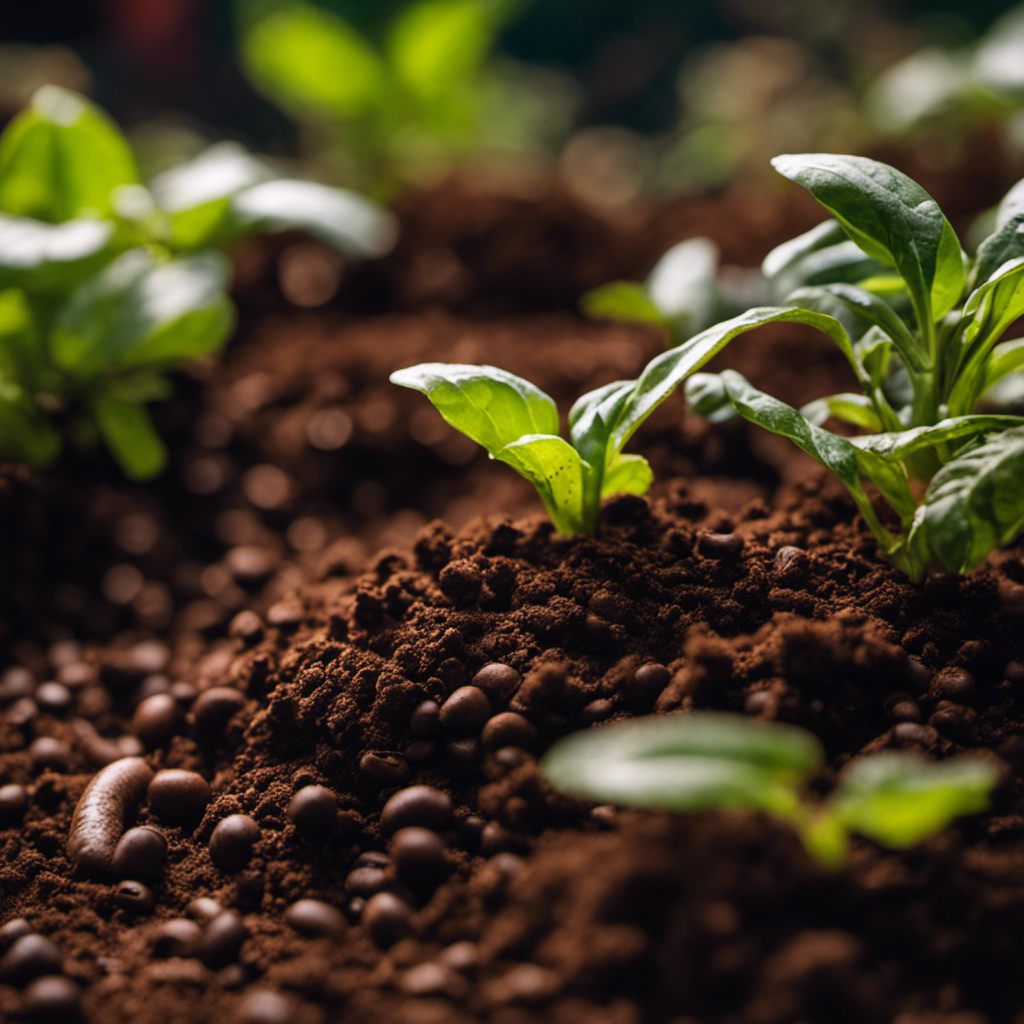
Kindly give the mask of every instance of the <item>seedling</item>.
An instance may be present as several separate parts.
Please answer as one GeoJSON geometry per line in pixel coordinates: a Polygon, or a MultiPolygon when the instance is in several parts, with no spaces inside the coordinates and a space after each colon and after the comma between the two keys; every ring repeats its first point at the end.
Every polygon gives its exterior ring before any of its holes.
{"type": "Polygon", "coordinates": [[[622,449],[641,424],[689,372],[711,357],[717,348],[695,354],[678,349],[669,350],[650,363],[638,380],[614,382],[582,396],[569,412],[569,442],[560,437],[557,406],[548,395],[524,379],[493,366],[433,363],[422,364],[391,374],[392,383],[417,390],[426,395],[450,425],[484,447],[492,458],[505,462],[534,485],[556,528],[565,535],[594,534],[601,499],[618,493],[644,494],[654,480],[651,468],[642,456],[622,453],[622,449]]]}
{"type": "Polygon", "coordinates": [[[806,782],[824,765],[824,753],[815,736],[795,727],[711,712],[659,716],[602,726],[569,736],[555,744],[542,760],[541,769],[554,788],[597,801],[682,812],[731,809],[759,811],[790,824],[800,835],[807,849],[823,866],[838,867],[844,862],[852,831],[893,849],[908,848],[945,829],[956,817],[985,810],[998,774],[991,764],[967,756],[936,763],[910,752],[883,752],[854,760],[840,773],[838,785],[825,802],[809,796],[806,782]]]}
{"type": "Polygon", "coordinates": [[[59,456],[64,433],[86,447],[100,436],[128,476],[139,479],[157,474],[166,462],[165,449],[149,418],[145,403],[170,393],[166,371],[185,361],[212,353],[224,342],[233,324],[234,308],[228,296],[229,264],[219,250],[255,231],[303,228],[355,258],[379,254],[389,247],[394,228],[387,214],[358,196],[311,183],[280,178],[271,168],[232,144],[218,146],[143,186],[127,141],[104,114],[78,94],[46,86],[0,135],[0,458],[44,468],[59,456]]]}
{"type": "Polygon", "coordinates": [[[787,437],[840,476],[887,557],[917,580],[935,564],[957,572],[971,571],[995,548],[1012,540],[1024,525],[1024,417],[976,412],[985,393],[1024,365],[1024,340],[999,341],[1024,310],[1024,184],[1014,187],[1001,204],[994,231],[969,258],[934,200],[916,183],[891,167],[865,158],[820,154],[777,157],[775,169],[805,187],[835,215],[835,220],[770,253],[762,269],[769,280],[797,284],[784,307],[760,307],[708,329],[678,348],[692,357],[758,326],[779,321],[806,323],[826,333],[853,367],[861,392],[826,396],[799,411],[757,390],[737,372],[696,376],[687,383],[690,401],[700,413],[720,416],[729,405],[749,420],[787,437]],[[894,531],[883,523],[864,487],[872,482],[900,524],[894,531]],[[873,432],[848,439],[819,426],[829,416],[873,432]],[[835,241],[840,230],[856,245],[835,241]]]}

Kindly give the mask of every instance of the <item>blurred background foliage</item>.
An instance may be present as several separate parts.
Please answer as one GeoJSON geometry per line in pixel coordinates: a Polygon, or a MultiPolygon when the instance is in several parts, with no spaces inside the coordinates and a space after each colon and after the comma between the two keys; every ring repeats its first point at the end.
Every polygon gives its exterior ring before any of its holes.
{"type": "Polygon", "coordinates": [[[203,138],[235,137],[263,152],[310,161],[323,177],[353,183],[382,196],[468,166],[478,173],[524,174],[555,167],[587,198],[614,206],[639,195],[699,191],[762,176],[769,156],[785,150],[869,151],[889,143],[912,145],[933,161],[954,160],[971,134],[996,126],[1010,151],[1024,152],[1024,15],[995,0],[775,0],[725,0],[685,3],[675,0],[634,0],[626,4],[596,4],[589,0],[85,0],[62,6],[6,0],[0,1],[0,118],[10,116],[38,85],[48,81],[86,91],[130,128],[154,171],[198,149],[203,138]]]}

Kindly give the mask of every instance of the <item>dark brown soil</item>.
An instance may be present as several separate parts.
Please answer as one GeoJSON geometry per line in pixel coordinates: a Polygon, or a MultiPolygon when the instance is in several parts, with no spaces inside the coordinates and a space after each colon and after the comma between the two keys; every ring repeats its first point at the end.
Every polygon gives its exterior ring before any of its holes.
{"type": "MultiPolygon", "coordinates": [[[[66,462],[46,480],[15,470],[0,477],[0,537],[8,586],[0,602],[1,666],[22,666],[0,676],[0,783],[26,787],[28,808],[0,811],[0,924],[21,916],[55,943],[91,1022],[185,1021],[560,1024],[765,1024],[886,1021],[914,1024],[1020,1024],[1024,870],[1022,837],[1024,571],[1019,547],[1000,554],[970,579],[911,584],[882,562],[841,490],[780,441],[744,427],[708,428],[671,399],[636,439],[659,473],[653,498],[611,502],[596,540],[555,537],[526,486],[447,430],[422,399],[385,384],[389,371],[422,359],[492,362],[534,379],[566,408],[583,390],[637,372],[662,343],[653,332],[579,321],[571,312],[580,293],[603,280],[640,274],[669,242],[696,232],[716,236],[728,261],[752,266],[773,243],[814,221],[813,209],[728,197],[616,222],[560,198],[501,197],[453,185],[430,202],[409,200],[404,245],[384,264],[345,274],[326,308],[288,313],[281,261],[318,259],[297,239],[243,255],[243,330],[220,364],[197,371],[161,413],[174,465],[153,488],[128,487],[100,462],[66,462]],[[534,760],[557,737],[600,720],[699,707],[793,722],[815,731],[829,752],[821,787],[850,757],[885,746],[918,746],[936,757],[971,749],[999,758],[1004,778],[993,811],[901,856],[860,843],[841,873],[822,872],[785,829],[750,815],[708,815],[690,819],[590,807],[550,792],[534,760]],[[74,870],[65,853],[72,811],[115,739],[146,738],[149,765],[197,770],[214,794],[196,828],[168,825],[145,800],[131,823],[158,826],[171,845],[150,907],[74,870]],[[448,792],[452,813],[434,826],[446,847],[443,870],[405,868],[380,819],[390,794],[418,783],[448,792]],[[200,896],[242,916],[249,937],[226,955],[163,956],[158,932],[200,896]],[[515,712],[487,729],[473,711],[430,712],[492,661],[510,665],[515,686],[489,695],[483,717],[515,712]],[[251,814],[261,831],[252,859],[236,871],[215,866],[207,847],[214,825],[233,813],[251,814]],[[334,791],[342,811],[329,837],[302,838],[286,812],[294,792],[315,783],[334,791]],[[327,901],[345,916],[340,935],[311,939],[290,925],[287,909],[303,897],[327,901]],[[237,712],[205,732],[196,695],[218,686],[236,692],[237,712]],[[170,693],[180,709],[161,736],[132,715],[143,698],[170,693]],[[363,905],[375,889],[395,894],[401,914],[391,933],[363,905]]],[[[724,361],[793,403],[848,385],[845,367],[821,340],[786,329],[753,334],[727,351],[724,361]]],[[[0,958],[0,1020],[31,1009],[32,999],[0,958]]]]}

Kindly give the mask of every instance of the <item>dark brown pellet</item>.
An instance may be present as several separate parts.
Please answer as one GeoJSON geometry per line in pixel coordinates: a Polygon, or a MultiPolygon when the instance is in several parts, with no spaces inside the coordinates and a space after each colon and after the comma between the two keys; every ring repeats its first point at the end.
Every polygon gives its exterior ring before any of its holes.
{"type": "Polygon", "coordinates": [[[637,691],[643,699],[652,701],[658,697],[668,685],[671,680],[671,674],[665,666],[657,663],[649,663],[637,668],[633,675],[633,681],[637,691]]]}
{"type": "Polygon", "coordinates": [[[60,683],[51,681],[40,684],[34,692],[34,700],[41,711],[51,714],[61,716],[67,713],[71,708],[73,701],[73,696],[70,690],[60,683]]]}
{"type": "Polygon", "coordinates": [[[347,876],[345,880],[345,889],[349,894],[366,899],[387,888],[392,884],[391,875],[380,865],[364,865],[355,867],[347,876]]]}
{"type": "Polygon", "coordinates": [[[402,755],[388,752],[367,752],[360,758],[359,767],[360,772],[368,779],[380,787],[392,787],[404,785],[411,778],[411,772],[407,761],[402,755]]]}
{"type": "Polygon", "coordinates": [[[440,706],[436,701],[428,700],[418,705],[410,717],[410,729],[414,735],[426,738],[436,736],[440,726],[440,706]]]}
{"type": "Polygon", "coordinates": [[[1024,684],[1024,661],[1018,660],[1009,661],[1003,670],[1003,678],[1015,685],[1020,685],[1024,684]]]}
{"type": "Polygon", "coordinates": [[[193,956],[198,948],[202,930],[196,922],[183,918],[175,918],[162,923],[154,933],[152,941],[152,953],[158,957],[186,957],[193,956]]]}
{"type": "Polygon", "coordinates": [[[223,871],[233,873],[239,871],[247,865],[252,856],[254,847],[260,837],[260,829],[254,819],[244,814],[233,814],[221,820],[213,830],[208,845],[209,853],[215,865],[223,871]]]}
{"type": "Polygon", "coordinates": [[[189,902],[185,911],[188,916],[202,922],[208,922],[223,912],[223,907],[215,900],[209,897],[197,897],[189,902]]]}
{"type": "Polygon", "coordinates": [[[11,783],[0,786],[0,822],[7,823],[18,819],[25,811],[29,802],[29,794],[25,787],[18,784],[11,783]]]}
{"type": "Polygon", "coordinates": [[[238,1024],[295,1024],[297,1011],[294,999],[280,992],[268,989],[257,989],[249,992],[241,999],[238,1009],[238,1024]]]}
{"type": "Polygon", "coordinates": [[[300,601],[292,599],[284,599],[271,606],[267,611],[266,615],[267,623],[276,628],[285,630],[297,628],[305,618],[305,608],[300,601]]]}
{"type": "Polygon", "coordinates": [[[225,966],[235,960],[249,935],[248,929],[238,914],[226,909],[210,921],[203,930],[198,947],[199,957],[206,966],[215,969],[225,966]]]}
{"type": "Polygon", "coordinates": [[[115,877],[123,879],[134,879],[147,882],[158,878],[162,870],[167,854],[167,839],[159,830],[150,826],[140,826],[129,830],[122,836],[115,849],[111,864],[115,877]]]}
{"type": "Polygon", "coordinates": [[[463,940],[448,946],[441,950],[437,957],[437,960],[452,969],[464,973],[472,973],[479,964],[480,955],[478,946],[473,941],[463,940]]]}
{"type": "Polygon", "coordinates": [[[977,684],[973,676],[963,668],[957,667],[951,667],[939,672],[932,680],[929,693],[932,697],[942,700],[948,700],[963,704],[970,703],[977,691],[977,684]]]}
{"type": "Polygon", "coordinates": [[[390,849],[399,879],[412,887],[435,884],[448,871],[444,842],[436,832],[421,827],[411,826],[397,831],[392,839],[390,849]]]}
{"type": "Polygon", "coordinates": [[[27,935],[34,934],[34,929],[26,918],[15,918],[6,922],[0,929],[0,953],[4,952],[19,939],[27,935]]]}
{"type": "Polygon", "coordinates": [[[472,683],[483,691],[492,699],[499,703],[506,703],[514,694],[522,682],[521,674],[510,666],[502,663],[489,663],[479,670],[473,678],[472,683]]]}
{"type": "Polygon", "coordinates": [[[166,744],[181,731],[184,723],[184,715],[179,704],[170,693],[159,693],[148,697],[138,705],[132,719],[132,731],[146,746],[152,749],[166,744]]]}
{"type": "Polygon", "coordinates": [[[516,747],[528,750],[535,750],[540,742],[540,736],[534,725],[524,716],[515,712],[502,712],[488,719],[481,733],[481,744],[485,749],[494,750],[506,747],[516,747]]]}
{"type": "Polygon", "coordinates": [[[198,732],[211,736],[223,732],[231,718],[244,707],[245,698],[239,691],[226,687],[213,687],[201,692],[192,705],[191,714],[198,732]]]}
{"type": "Polygon", "coordinates": [[[915,701],[907,699],[898,701],[892,704],[889,709],[889,713],[894,722],[901,722],[920,723],[923,717],[920,705],[915,701]]]}
{"type": "Polygon", "coordinates": [[[19,987],[40,976],[62,973],[62,955],[53,942],[44,936],[32,933],[16,939],[0,960],[0,979],[8,983],[19,987]]]}
{"type": "Polygon", "coordinates": [[[600,698],[589,703],[582,709],[581,716],[582,721],[586,724],[591,724],[605,720],[610,717],[614,710],[614,704],[610,699],[600,698]]]}
{"type": "Polygon", "coordinates": [[[478,734],[492,714],[492,708],[486,693],[478,686],[464,686],[456,690],[441,706],[439,714],[441,729],[450,736],[459,737],[466,737],[478,734]]]}
{"type": "Polygon", "coordinates": [[[929,747],[938,741],[938,735],[935,729],[929,726],[910,722],[905,722],[895,725],[892,731],[894,737],[901,746],[914,746],[929,747]]]}
{"type": "Polygon", "coordinates": [[[744,539],[736,533],[701,533],[697,539],[697,552],[707,558],[724,560],[735,559],[742,553],[744,546],[744,539]]]}
{"type": "Polygon", "coordinates": [[[373,896],[367,901],[362,914],[362,923],[373,942],[381,948],[385,950],[412,933],[412,908],[403,900],[392,893],[382,892],[373,896]]]}
{"type": "Polygon", "coordinates": [[[324,786],[310,785],[302,788],[294,794],[288,806],[287,815],[301,835],[310,840],[322,840],[330,836],[336,825],[338,814],[337,796],[324,786]]]}
{"type": "Polygon", "coordinates": [[[235,638],[240,639],[247,643],[254,643],[262,637],[264,629],[263,622],[255,612],[247,609],[238,613],[231,621],[229,627],[229,635],[235,638]]]}
{"type": "Polygon", "coordinates": [[[325,902],[313,899],[301,899],[290,905],[285,914],[285,920],[293,929],[303,935],[311,938],[324,937],[336,937],[344,931],[346,926],[345,918],[336,908],[325,902]]]}
{"type": "Polygon", "coordinates": [[[398,791],[388,800],[382,811],[380,821],[381,829],[387,834],[392,834],[401,828],[414,825],[435,829],[442,829],[447,826],[452,814],[452,806],[450,798],[443,792],[427,785],[417,785],[398,791]]]}
{"type": "Polygon", "coordinates": [[[31,696],[36,688],[35,678],[29,670],[20,666],[15,666],[6,670],[0,677],[0,702],[9,703],[21,698],[31,696]]]}
{"type": "Polygon", "coordinates": [[[23,996],[21,1014],[26,1020],[40,1024],[73,1024],[82,1020],[81,1001],[81,994],[77,985],[70,979],[60,975],[50,975],[38,978],[27,987],[23,996]]]}
{"type": "Polygon", "coordinates": [[[204,778],[197,773],[181,769],[166,769],[156,773],[149,785],[147,797],[150,810],[161,820],[168,824],[185,826],[197,823],[203,817],[211,795],[210,786],[204,778]]]}
{"type": "Polygon", "coordinates": [[[5,721],[10,725],[17,728],[22,728],[28,725],[38,716],[39,710],[34,700],[28,697],[24,697],[14,701],[6,711],[4,715],[5,721]]]}
{"type": "Polygon", "coordinates": [[[118,883],[114,890],[113,898],[116,905],[125,910],[135,914],[149,913],[155,906],[155,896],[151,889],[141,882],[134,880],[126,880],[118,883]]]}
{"type": "Polygon", "coordinates": [[[29,753],[33,763],[38,769],[47,769],[59,772],[67,771],[70,764],[71,753],[69,747],[64,741],[51,737],[40,737],[33,741],[29,748],[29,753]]]}

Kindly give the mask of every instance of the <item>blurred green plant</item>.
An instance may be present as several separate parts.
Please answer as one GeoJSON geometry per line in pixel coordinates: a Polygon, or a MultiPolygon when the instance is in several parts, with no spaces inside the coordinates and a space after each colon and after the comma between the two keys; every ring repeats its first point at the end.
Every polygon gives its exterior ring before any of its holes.
{"type": "Polygon", "coordinates": [[[307,146],[319,160],[332,162],[343,177],[381,195],[447,171],[464,158],[493,147],[510,157],[536,147],[538,139],[564,131],[573,99],[566,82],[492,59],[497,37],[522,6],[525,0],[419,0],[406,6],[391,20],[379,45],[339,16],[300,0],[240,1],[240,60],[253,85],[304,127],[307,146]]]}
{"type": "Polygon", "coordinates": [[[232,143],[215,146],[190,162],[156,177],[148,188],[141,182],[131,148],[112,121],[88,100],[67,90],[47,85],[0,135],[0,458],[45,468],[59,456],[65,435],[86,449],[102,439],[127,476],[142,480],[161,471],[167,454],[147,412],[146,403],[169,395],[168,369],[218,350],[232,328],[235,310],[227,292],[231,267],[221,251],[249,233],[294,227],[310,232],[355,259],[382,254],[390,245],[395,229],[389,215],[361,197],[313,183],[281,178],[272,168],[232,143]]]}

